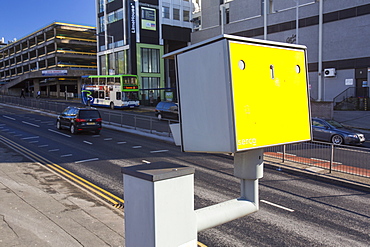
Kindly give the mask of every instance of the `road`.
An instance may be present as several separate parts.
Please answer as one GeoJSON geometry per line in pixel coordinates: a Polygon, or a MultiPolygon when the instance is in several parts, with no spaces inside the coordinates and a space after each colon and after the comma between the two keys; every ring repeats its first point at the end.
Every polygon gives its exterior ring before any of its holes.
{"type": "MultiPolygon", "coordinates": [[[[96,135],[84,133],[72,136],[67,130],[58,131],[55,127],[55,119],[46,115],[38,115],[28,111],[23,111],[2,106],[0,110],[0,135],[12,140],[53,162],[71,171],[97,185],[118,196],[123,198],[123,190],[121,168],[146,162],[165,161],[195,167],[195,209],[200,208],[238,197],[239,191],[239,182],[233,175],[233,160],[230,156],[193,153],[182,153],[179,148],[172,144],[113,130],[103,129],[100,135],[96,135]]],[[[211,229],[199,233],[199,241],[208,246],[368,246],[370,239],[369,221],[370,215],[370,194],[329,184],[302,177],[290,175],[280,171],[265,168],[264,178],[260,180],[260,210],[256,213],[211,229]]]]}

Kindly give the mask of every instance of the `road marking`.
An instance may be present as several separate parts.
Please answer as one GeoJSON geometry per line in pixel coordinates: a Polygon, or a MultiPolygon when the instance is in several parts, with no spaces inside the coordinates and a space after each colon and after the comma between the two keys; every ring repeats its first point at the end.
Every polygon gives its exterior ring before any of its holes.
{"type": "Polygon", "coordinates": [[[117,144],[123,144],[128,143],[123,141],[121,142],[117,142],[117,144]]]}
{"type": "Polygon", "coordinates": [[[292,209],[287,208],[283,206],[270,202],[264,200],[260,200],[260,202],[263,202],[272,206],[274,206],[285,210],[290,212],[294,212],[294,210],[292,209]]]}
{"type": "Polygon", "coordinates": [[[40,145],[37,147],[41,148],[50,146],[46,144],[44,145],[40,145]]]}
{"type": "Polygon", "coordinates": [[[142,160],[143,163],[149,164],[152,163],[146,160],[142,160]]]}
{"type": "Polygon", "coordinates": [[[3,116],[3,117],[11,120],[15,120],[17,119],[4,115],[3,116]]]}
{"type": "Polygon", "coordinates": [[[71,136],[57,131],[50,129],[48,129],[48,131],[58,134],[68,137],[72,137],[71,136]]]}
{"type": "Polygon", "coordinates": [[[39,138],[39,136],[34,136],[32,137],[27,137],[21,138],[24,140],[32,139],[39,138]]]}
{"type": "Polygon", "coordinates": [[[113,139],[114,138],[105,138],[104,141],[109,141],[113,139]]]}
{"type": "Polygon", "coordinates": [[[77,161],[74,162],[76,163],[74,164],[87,162],[99,160],[99,158],[94,158],[90,159],[83,160],[77,161]]]}
{"type": "Polygon", "coordinates": [[[158,153],[167,152],[170,150],[156,150],[154,151],[150,151],[150,153],[158,153]]]}
{"type": "Polygon", "coordinates": [[[83,142],[90,145],[94,144],[92,142],[84,141],[83,142]]]}
{"type": "Polygon", "coordinates": [[[37,127],[41,127],[38,125],[34,124],[24,121],[22,121],[22,123],[32,126],[37,127]]]}
{"type": "Polygon", "coordinates": [[[55,152],[61,150],[59,149],[51,149],[53,150],[48,150],[48,152],[55,152]]]}
{"type": "Polygon", "coordinates": [[[143,147],[141,146],[133,146],[132,148],[134,149],[141,148],[143,147]]]}
{"type": "Polygon", "coordinates": [[[73,155],[71,154],[66,154],[64,155],[59,156],[61,157],[69,157],[73,155]]]}

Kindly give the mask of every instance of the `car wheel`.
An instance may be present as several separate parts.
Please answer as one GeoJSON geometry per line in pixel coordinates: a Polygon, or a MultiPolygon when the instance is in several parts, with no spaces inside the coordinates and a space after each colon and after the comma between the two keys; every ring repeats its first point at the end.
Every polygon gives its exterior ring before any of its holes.
{"type": "Polygon", "coordinates": [[[114,103],[112,101],[110,104],[110,109],[112,109],[113,111],[114,107],[114,103]]]}
{"type": "Polygon", "coordinates": [[[76,134],[77,132],[76,133],[76,128],[73,123],[70,128],[71,135],[72,134],[76,134]]]}
{"type": "Polygon", "coordinates": [[[56,124],[56,128],[59,130],[61,130],[62,129],[61,124],[59,120],[57,120],[56,124]]]}
{"type": "Polygon", "coordinates": [[[163,118],[161,114],[159,113],[157,116],[158,120],[162,120],[162,118],[163,118]]]}
{"type": "Polygon", "coordinates": [[[339,135],[334,135],[331,139],[332,143],[336,145],[340,145],[344,143],[343,137],[339,135]]]}

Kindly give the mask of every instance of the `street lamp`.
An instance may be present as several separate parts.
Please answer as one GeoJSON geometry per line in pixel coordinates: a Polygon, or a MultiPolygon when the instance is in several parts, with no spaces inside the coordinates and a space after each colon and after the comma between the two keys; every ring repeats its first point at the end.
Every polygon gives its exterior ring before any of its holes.
{"type": "Polygon", "coordinates": [[[295,0],[296,4],[296,44],[298,44],[299,40],[298,40],[299,24],[299,0],[295,0]]]}
{"type": "MultiPolygon", "coordinates": [[[[113,58],[113,69],[114,73],[113,73],[114,75],[116,71],[115,50],[115,45],[114,36],[106,34],[94,34],[97,36],[101,36],[108,37],[112,39],[112,44],[113,44],[112,48],[113,58]]],[[[109,44],[107,45],[108,49],[110,48],[109,45],[109,44]]],[[[105,43],[108,43],[106,38],[105,43]]],[[[111,74],[110,72],[109,74],[111,74]]]]}

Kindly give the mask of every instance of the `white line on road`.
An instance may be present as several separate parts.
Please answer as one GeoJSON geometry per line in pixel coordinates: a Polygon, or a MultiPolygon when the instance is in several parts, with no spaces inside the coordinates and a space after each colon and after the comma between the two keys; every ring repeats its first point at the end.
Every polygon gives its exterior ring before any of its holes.
{"type": "Polygon", "coordinates": [[[104,141],[109,141],[113,139],[114,138],[105,138],[104,141]]]}
{"type": "Polygon", "coordinates": [[[71,154],[66,154],[64,155],[59,156],[61,157],[69,157],[73,155],[71,154]]]}
{"type": "Polygon", "coordinates": [[[133,146],[132,148],[134,149],[141,148],[143,147],[141,146],[133,146]]]}
{"type": "Polygon", "coordinates": [[[146,160],[142,160],[143,163],[149,164],[152,163],[146,160]]]}
{"type": "Polygon", "coordinates": [[[61,150],[59,149],[51,149],[53,150],[48,150],[48,152],[55,152],[61,150]]]}
{"type": "Polygon", "coordinates": [[[11,120],[15,120],[17,119],[4,115],[3,116],[3,117],[11,120]]]}
{"type": "Polygon", "coordinates": [[[22,138],[23,140],[34,139],[39,138],[39,136],[33,136],[31,137],[26,137],[22,138]]]}
{"type": "Polygon", "coordinates": [[[32,126],[37,127],[41,127],[38,125],[34,124],[24,121],[22,121],[22,123],[32,126]]]}
{"type": "Polygon", "coordinates": [[[290,212],[294,212],[294,210],[292,209],[287,208],[283,206],[270,202],[264,200],[260,200],[260,202],[263,202],[272,206],[274,206],[285,210],[290,212]]]}
{"type": "Polygon", "coordinates": [[[154,151],[150,151],[150,153],[158,153],[167,152],[170,150],[156,150],[154,151]]]}
{"type": "Polygon", "coordinates": [[[86,162],[99,160],[99,158],[91,158],[93,159],[89,159],[77,161],[76,160],[75,164],[79,163],[83,163],[86,162]]]}
{"type": "Polygon", "coordinates": [[[48,131],[58,134],[68,137],[72,137],[71,136],[57,131],[50,129],[48,129],[48,131]]]}
{"type": "Polygon", "coordinates": [[[41,148],[50,146],[46,144],[44,145],[40,145],[37,147],[41,148]]]}
{"type": "Polygon", "coordinates": [[[83,142],[90,145],[94,144],[92,142],[84,141],[83,142]]]}
{"type": "Polygon", "coordinates": [[[117,142],[117,144],[124,144],[128,142],[120,141],[122,142],[117,142]]]}

